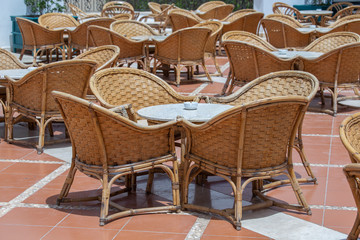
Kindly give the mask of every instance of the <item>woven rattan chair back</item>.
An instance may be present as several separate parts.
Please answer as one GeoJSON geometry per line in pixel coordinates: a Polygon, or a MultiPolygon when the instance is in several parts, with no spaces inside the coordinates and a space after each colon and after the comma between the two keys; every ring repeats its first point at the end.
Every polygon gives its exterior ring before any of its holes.
{"type": "Polygon", "coordinates": [[[333,23],[328,26],[330,28],[336,28],[336,27],[341,25],[347,22],[354,20],[359,20],[360,18],[360,14],[356,14],[352,15],[346,16],[337,20],[333,23]]]}
{"type": "Polygon", "coordinates": [[[349,2],[337,2],[339,3],[335,3],[331,5],[327,8],[327,11],[330,11],[337,12],[349,6],[352,6],[353,4],[349,2]]]}
{"type": "Polygon", "coordinates": [[[310,44],[312,40],[312,36],[311,32],[309,33],[303,33],[292,27],[292,26],[280,21],[264,18],[266,19],[262,19],[260,23],[264,30],[267,41],[275,47],[280,48],[303,48],[310,44]]]}
{"type": "MultiPolygon", "coordinates": [[[[245,104],[225,111],[204,124],[195,125],[183,120],[183,125],[187,132],[187,143],[185,153],[186,166],[190,166],[185,171],[185,189],[183,199],[185,209],[192,209],[220,214],[230,220],[238,231],[241,227],[242,211],[248,209],[242,206],[242,196],[243,190],[249,182],[253,181],[253,193],[272,205],[276,202],[276,206],[295,209],[311,214],[311,210],[301,192],[292,167],[292,148],[297,130],[310,99],[306,97],[289,96],[285,97],[275,97],[245,104]],[[222,177],[229,182],[236,197],[232,211],[219,210],[192,204],[188,204],[188,184],[202,171],[222,177]],[[267,178],[277,173],[284,174],[289,178],[300,205],[279,204],[280,202],[273,199],[269,200],[262,192],[260,187],[256,185],[256,181],[267,178]],[[242,183],[241,179],[246,177],[246,181],[242,183]]],[[[264,207],[264,203],[252,205],[251,209],[264,207]]]]}
{"type": "Polygon", "coordinates": [[[108,2],[103,5],[103,9],[108,8],[106,7],[117,6],[124,6],[129,8],[133,10],[134,10],[134,8],[129,2],[123,1],[112,1],[108,2]]]}
{"type": "Polygon", "coordinates": [[[200,5],[197,9],[197,10],[202,12],[206,12],[218,6],[225,5],[226,3],[222,1],[208,1],[200,5]]]}
{"type": "Polygon", "coordinates": [[[320,34],[319,35],[319,36],[328,34],[336,32],[344,32],[344,31],[348,32],[352,32],[356,33],[360,35],[360,18],[356,18],[355,20],[351,20],[344,22],[343,23],[338,25],[329,32],[328,33],[320,34]]]}
{"type": "Polygon", "coordinates": [[[161,4],[154,2],[148,2],[148,5],[152,13],[152,17],[153,17],[155,21],[157,21],[161,22],[166,20],[167,16],[169,11],[174,8],[174,5],[166,4],[161,4]]]}
{"type": "Polygon", "coordinates": [[[169,15],[168,16],[172,29],[173,32],[184,28],[191,27],[201,22],[203,20],[202,19],[198,17],[198,16],[187,10],[181,9],[174,9],[169,11],[169,15]]]}
{"type": "Polygon", "coordinates": [[[360,163],[360,140],[359,142],[360,136],[360,113],[357,113],[344,119],[340,126],[340,138],[343,144],[348,152],[350,159],[352,163],[360,163]]]}
{"type": "Polygon", "coordinates": [[[335,21],[335,22],[341,19],[342,18],[353,15],[357,15],[360,14],[360,6],[356,5],[352,5],[338,11],[334,16],[325,16],[322,18],[321,25],[324,26],[329,25],[329,23],[331,23],[331,21],[335,21]]]}
{"type": "Polygon", "coordinates": [[[264,49],[256,46],[249,43],[238,41],[224,41],[223,44],[226,52],[229,59],[230,65],[230,71],[231,73],[224,85],[222,93],[231,93],[236,85],[242,85],[255,79],[261,76],[275,71],[290,70],[293,68],[294,59],[288,59],[284,60],[279,58],[275,56],[271,53],[264,49]],[[228,86],[230,88],[227,90],[228,86]]]}
{"type": "Polygon", "coordinates": [[[135,13],[133,9],[123,6],[109,6],[111,7],[104,8],[101,12],[101,16],[106,17],[113,17],[119,14],[128,13],[132,15],[133,18],[135,13]]]}
{"type": "Polygon", "coordinates": [[[300,28],[305,27],[295,19],[294,18],[287,15],[281,14],[270,14],[265,17],[267,19],[271,19],[280,21],[285,23],[293,27],[294,28],[300,28]]]}
{"type": "Polygon", "coordinates": [[[40,25],[46,28],[51,29],[59,28],[72,27],[76,27],[80,24],[79,23],[76,19],[71,16],[67,14],[61,13],[47,13],[42,15],[41,15],[38,20],[40,25]]]}
{"type": "Polygon", "coordinates": [[[132,20],[123,20],[121,21],[117,21],[111,24],[110,29],[121,35],[125,36],[129,38],[136,36],[148,36],[157,35],[157,33],[148,25],[144,23],[138,21],[132,20]]]}
{"type": "Polygon", "coordinates": [[[211,33],[208,39],[206,44],[205,51],[207,53],[215,54],[216,52],[216,45],[218,40],[219,40],[222,28],[223,28],[223,24],[221,22],[215,21],[205,21],[207,22],[203,22],[196,25],[193,27],[202,27],[207,28],[211,30],[211,33]]]}
{"type": "MultiPolygon", "coordinates": [[[[264,14],[259,12],[249,12],[236,19],[232,18],[234,19],[228,24],[224,24],[222,33],[224,34],[225,33],[231,31],[246,31],[251,33],[256,34],[260,20],[263,18],[264,14]]],[[[241,14],[237,15],[240,16],[240,15],[241,14]]]]}
{"type": "Polygon", "coordinates": [[[305,22],[309,23],[316,24],[316,23],[315,19],[311,16],[304,17],[300,12],[299,10],[287,4],[279,2],[277,2],[273,4],[273,13],[276,14],[280,14],[289,16],[294,18],[298,21],[301,22],[305,22]]]}
{"type": "Polygon", "coordinates": [[[78,21],[80,22],[86,19],[88,19],[100,17],[100,15],[96,14],[89,14],[83,11],[78,7],[70,3],[67,3],[68,7],[70,10],[73,16],[77,16],[78,17],[78,21]]]}
{"type": "MultiPolygon", "coordinates": [[[[100,212],[100,224],[101,226],[111,220],[121,217],[138,214],[137,210],[122,207],[117,203],[112,204],[110,197],[120,193],[124,193],[129,192],[129,188],[110,194],[113,183],[122,176],[130,176],[139,172],[159,168],[167,173],[172,183],[173,203],[169,206],[141,208],[141,213],[159,211],[175,211],[180,209],[179,203],[178,170],[174,142],[174,132],[176,125],[176,121],[149,127],[145,127],[102,107],[82,99],[73,96],[69,94],[61,93],[56,91],[53,94],[63,117],[71,138],[73,153],[72,164],[67,178],[64,184],[57,203],[71,201],[67,196],[75,175],[76,170],[79,170],[87,175],[99,180],[102,185],[102,196],[93,200],[100,199],[101,203],[100,212]],[[121,213],[117,212],[109,215],[109,205],[118,209],[121,213]],[[165,163],[173,165],[173,169],[163,164],[165,163]]],[[[87,197],[77,200],[84,201],[87,197]]]]}
{"type": "Polygon", "coordinates": [[[220,5],[213,8],[203,13],[198,13],[198,16],[203,19],[206,20],[212,19],[216,19],[220,20],[225,18],[229,16],[233,10],[234,9],[234,5],[232,4],[227,4],[225,5],[220,5]]]}
{"type": "Polygon", "coordinates": [[[336,48],[346,44],[358,42],[360,41],[360,37],[358,34],[351,32],[336,32],[328,34],[327,34],[317,39],[311,43],[311,44],[304,48],[304,51],[309,51],[326,53],[336,48]]]}
{"type": "Polygon", "coordinates": [[[111,17],[117,21],[120,20],[130,20],[132,19],[132,15],[129,13],[121,13],[123,14],[118,14],[113,17],[111,17]]]}
{"type": "Polygon", "coordinates": [[[231,22],[232,22],[238,19],[239,18],[240,18],[247,14],[257,12],[256,10],[252,9],[242,9],[231,13],[231,14],[222,20],[222,21],[231,22]]]}
{"type": "Polygon", "coordinates": [[[277,49],[262,38],[252,33],[244,31],[233,31],[225,33],[222,37],[222,42],[231,41],[240,41],[244,42],[249,43],[265,50],[270,51],[277,51],[277,49]]]}
{"type": "Polygon", "coordinates": [[[13,69],[23,69],[28,67],[28,66],[24,64],[16,58],[17,57],[10,52],[4,49],[0,48],[0,70],[13,69]]]}

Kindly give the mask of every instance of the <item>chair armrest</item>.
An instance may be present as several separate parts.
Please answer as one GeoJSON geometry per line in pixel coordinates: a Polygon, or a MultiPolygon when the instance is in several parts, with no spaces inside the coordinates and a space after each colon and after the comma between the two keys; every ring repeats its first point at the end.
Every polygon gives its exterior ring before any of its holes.
{"type": "Polygon", "coordinates": [[[137,121],[136,118],[135,114],[132,108],[132,105],[130,104],[125,104],[109,109],[109,110],[118,114],[121,116],[125,117],[135,122],[137,121]]]}

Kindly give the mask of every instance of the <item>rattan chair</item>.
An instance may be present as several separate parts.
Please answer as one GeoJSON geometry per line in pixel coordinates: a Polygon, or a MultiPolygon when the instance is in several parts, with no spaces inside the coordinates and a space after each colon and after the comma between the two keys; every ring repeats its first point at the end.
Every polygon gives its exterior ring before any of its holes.
{"type": "Polygon", "coordinates": [[[317,35],[318,37],[336,32],[352,32],[356,33],[360,35],[360,18],[355,18],[355,19],[342,22],[337,25],[330,31],[326,33],[317,33],[317,35]]]}
{"type": "Polygon", "coordinates": [[[133,10],[134,10],[134,8],[129,2],[123,1],[112,1],[108,2],[103,5],[103,9],[108,8],[106,7],[117,6],[124,6],[129,8],[133,10]]]}
{"type": "Polygon", "coordinates": [[[232,31],[225,33],[222,37],[222,42],[229,41],[240,41],[244,42],[249,43],[265,50],[270,51],[277,51],[278,49],[273,46],[262,38],[252,33],[244,31],[232,31]]]}
{"type": "Polygon", "coordinates": [[[359,20],[360,18],[360,14],[355,14],[353,15],[346,16],[344,17],[339,19],[328,26],[328,28],[335,28],[340,25],[341,25],[346,22],[348,22],[354,20],[359,20]]]}
{"type": "Polygon", "coordinates": [[[38,20],[39,24],[44,27],[50,29],[61,28],[72,27],[76,27],[80,24],[76,19],[71,16],[67,14],[61,13],[48,13],[41,15],[38,20]]]}
{"type": "Polygon", "coordinates": [[[119,62],[118,66],[127,63],[129,67],[131,64],[135,62],[139,64],[145,69],[146,63],[146,59],[144,48],[144,43],[140,41],[134,41],[117,33],[116,32],[106,28],[97,26],[88,26],[88,42],[92,42],[94,46],[113,45],[117,45],[120,49],[119,62]]]}
{"type": "Polygon", "coordinates": [[[270,14],[265,16],[266,19],[271,19],[283,22],[293,27],[294,28],[299,28],[306,27],[303,25],[295,19],[294,18],[287,15],[281,14],[270,14]]]}
{"type": "Polygon", "coordinates": [[[85,20],[86,20],[94,18],[100,17],[100,15],[98,14],[89,14],[81,10],[81,9],[74,5],[69,3],[67,3],[68,7],[70,10],[73,16],[77,16],[78,17],[78,21],[81,22],[85,20]]]}
{"type": "Polygon", "coordinates": [[[312,16],[308,16],[306,17],[301,14],[299,10],[287,4],[279,2],[275,2],[273,5],[273,13],[276,14],[280,14],[287,15],[294,18],[300,22],[301,23],[307,23],[314,24],[315,26],[316,22],[315,20],[312,16]]]}
{"type": "Polygon", "coordinates": [[[25,50],[31,50],[33,53],[33,64],[36,65],[36,58],[40,52],[42,53],[48,50],[50,51],[50,58],[46,59],[51,62],[52,58],[52,54],[54,50],[60,50],[62,54],[62,58],[65,59],[65,50],[66,46],[63,38],[63,34],[64,30],[52,30],[45,28],[38,24],[30,20],[23,18],[17,17],[16,20],[20,29],[22,37],[23,43],[22,51],[19,58],[21,60],[24,54],[25,50]]]}
{"type": "Polygon", "coordinates": [[[170,11],[169,10],[168,20],[170,23],[172,27],[172,31],[174,32],[181,29],[194,26],[195,25],[201,22],[202,20],[201,18],[191,12],[187,10],[181,9],[174,9],[170,11]]]}
{"type": "Polygon", "coordinates": [[[270,52],[261,47],[259,47],[250,43],[231,40],[233,41],[223,41],[223,45],[226,51],[230,64],[230,73],[225,83],[221,94],[224,95],[225,93],[230,94],[233,90],[235,86],[240,86],[257,78],[261,76],[275,71],[288,70],[293,69],[294,59],[281,59],[277,57],[270,52]]]}
{"type": "Polygon", "coordinates": [[[347,16],[356,14],[360,14],[360,6],[356,5],[352,6],[349,6],[345,8],[344,8],[339,11],[333,16],[324,16],[322,19],[321,24],[322,26],[326,26],[330,24],[328,23],[331,22],[336,21],[342,18],[347,16]]]}
{"type": "Polygon", "coordinates": [[[310,100],[308,97],[288,96],[286,97],[274,97],[245,104],[228,110],[218,115],[204,124],[198,125],[193,124],[183,119],[181,124],[186,131],[187,141],[185,147],[184,185],[182,207],[186,209],[213,213],[223,216],[233,224],[237,230],[241,230],[242,211],[274,206],[305,212],[311,216],[311,211],[303,195],[295,175],[292,160],[292,150],[297,130],[310,100]],[[188,202],[189,183],[202,171],[224,178],[231,186],[235,198],[233,207],[229,209],[216,209],[188,202]],[[291,205],[266,196],[262,188],[262,180],[272,178],[279,175],[286,175],[289,179],[299,204],[291,205]],[[242,200],[243,190],[251,181],[253,186],[253,196],[257,196],[263,202],[254,201],[252,205],[242,206],[242,200]]]}
{"type": "Polygon", "coordinates": [[[336,48],[346,44],[358,42],[360,41],[360,37],[358,34],[351,32],[335,32],[333,33],[327,34],[317,39],[310,44],[306,47],[305,46],[304,51],[320,52],[325,53],[330,51],[336,48]]]}
{"type": "Polygon", "coordinates": [[[132,15],[132,19],[134,19],[134,14],[135,14],[134,10],[125,6],[112,6],[104,8],[101,12],[101,16],[104,17],[114,17],[119,14],[127,13],[132,15]]]}
{"type": "Polygon", "coordinates": [[[225,18],[220,21],[223,21],[232,22],[245,15],[251,13],[253,13],[258,12],[256,10],[252,9],[240,9],[242,10],[238,10],[234,12],[233,12],[225,18]]]}
{"type": "Polygon", "coordinates": [[[234,8],[234,5],[232,4],[226,4],[224,5],[220,5],[213,8],[203,13],[198,13],[197,11],[197,14],[201,19],[206,20],[212,19],[216,19],[220,20],[225,18],[230,15],[234,8]]]}
{"type": "MultiPolygon", "coordinates": [[[[309,73],[294,71],[282,71],[280,72],[271,73],[260,77],[248,83],[235,92],[227,96],[221,97],[211,97],[203,96],[202,98],[206,99],[206,102],[212,103],[227,104],[237,106],[262,99],[283,96],[297,96],[308,97],[310,100],[314,98],[316,91],[319,87],[319,83],[315,77],[309,73]]],[[[305,169],[309,177],[310,178],[301,178],[297,180],[300,182],[312,182],[316,183],[317,180],[311,169],[310,165],[305,154],[302,138],[302,122],[300,123],[296,139],[294,143],[294,147],[299,154],[305,169]]],[[[283,179],[282,181],[273,181],[263,187],[265,188],[271,188],[283,184],[290,183],[283,179]]]]}
{"type": "Polygon", "coordinates": [[[111,24],[110,29],[121,35],[131,39],[131,37],[138,36],[149,36],[158,35],[158,33],[154,31],[151,27],[146,24],[145,23],[133,20],[123,20],[119,21],[116,21],[111,24]]]}
{"type": "Polygon", "coordinates": [[[226,18],[222,21],[229,22],[228,24],[224,24],[223,28],[222,33],[223,34],[230,31],[245,31],[250,32],[254,34],[256,34],[260,20],[263,18],[264,14],[259,12],[248,12],[244,14],[244,12],[239,12],[243,10],[240,10],[234,13],[238,13],[235,15],[229,16],[229,18],[226,18]]]}
{"type": "Polygon", "coordinates": [[[13,133],[14,115],[17,114],[31,119],[35,121],[39,128],[39,139],[36,147],[38,153],[42,153],[44,145],[45,133],[45,129],[48,124],[55,120],[61,120],[60,113],[53,99],[50,95],[51,91],[56,90],[66,92],[84,98],[86,94],[90,77],[93,73],[96,66],[95,62],[87,60],[69,60],[45,65],[32,71],[19,80],[14,80],[7,77],[8,85],[10,94],[6,97],[9,105],[9,116],[6,120],[8,130],[5,139],[9,142],[15,142],[30,143],[13,139],[13,133]]]}
{"type": "Polygon", "coordinates": [[[300,49],[305,47],[310,44],[313,39],[313,36],[311,32],[307,33],[303,33],[299,31],[295,28],[283,22],[276,20],[270,19],[264,18],[266,19],[262,19],[260,23],[264,30],[267,41],[275,47],[280,48],[296,48],[300,49]]]}
{"type": "Polygon", "coordinates": [[[352,43],[337,48],[329,52],[328,52],[317,58],[312,60],[306,59],[300,57],[299,62],[300,70],[306,71],[311,73],[317,77],[320,83],[320,87],[322,99],[322,103],[325,104],[323,96],[323,90],[326,89],[331,93],[332,99],[332,110],[322,110],[335,116],[336,116],[337,110],[338,92],[339,88],[359,88],[359,76],[360,70],[358,66],[360,66],[360,43],[352,43]]]}
{"type": "Polygon", "coordinates": [[[113,17],[111,17],[117,21],[120,20],[132,20],[132,15],[129,13],[121,13],[123,14],[118,14],[113,17]]]}
{"type": "Polygon", "coordinates": [[[176,127],[175,121],[148,127],[142,126],[109,110],[82,99],[73,96],[69,94],[62,93],[55,91],[53,94],[69,131],[72,143],[73,153],[71,167],[57,201],[58,205],[63,202],[98,200],[101,202],[100,213],[100,227],[117,218],[149,212],[168,211],[176,211],[180,210],[179,192],[178,165],[175,151],[174,134],[176,127]],[[115,192],[111,192],[115,181],[122,177],[126,177],[141,172],[160,168],[170,177],[173,200],[171,204],[156,207],[152,206],[135,209],[130,209],[111,201],[111,197],[118,194],[130,192],[130,188],[117,188],[115,192]],[[77,170],[100,181],[102,185],[102,196],[75,198],[67,198],[69,192],[77,170]],[[120,211],[115,213],[109,213],[110,206],[120,211]],[[172,169],[167,165],[172,164],[172,169]]]}
{"type": "Polygon", "coordinates": [[[225,5],[226,3],[222,1],[208,1],[200,5],[197,9],[197,11],[204,12],[206,12],[218,6],[225,5]]]}
{"type": "Polygon", "coordinates": [[[152,13],[141,17],[139,20],[140,21],[148,22],[148,19],[153,19],[153,22],[148,23],[160,32],[165,31],[165,29],[169,26],[169,22],[167,20],[168,15],[170,10],[177,8],[174,4],[161,4],[153,2],[148,2],[148,5],[152,13]]]}
{"type": "Polygon", "coordinates": [[[154,57],[155,61],[153,69],[153,73],[156,73],[157,65],[158,63],[172,65],[175,67],[176,73],[176,83],[178,87],[180,84],[180,73],[183,66],[188,66],[192,67],[198,65],[202,66],[209,81],[212,82],[212,80],[206,67],[204,58],[207,41],[211,33],[211,30],[206,28],[198,28],[193,27],[189,28],[185,28],[174,32],[164,40],[159,42],[155,40],[155,50],[154,57]]]}
{"type": "Polygon", "coordinates": [[[94,43],[90,41],[88,44],[88,26],[92,25],[99,26],[107,28],[110,28],[111,23],[112,23],[116,20],[112,18],[108,18],[98,17],[100,18],[91,19],[80,24],[76,29],[72,31],[68,31],[69,37],[69,47],[72,55],[73,49],[79,50],[83,50],[94,46],[94,43]]]}

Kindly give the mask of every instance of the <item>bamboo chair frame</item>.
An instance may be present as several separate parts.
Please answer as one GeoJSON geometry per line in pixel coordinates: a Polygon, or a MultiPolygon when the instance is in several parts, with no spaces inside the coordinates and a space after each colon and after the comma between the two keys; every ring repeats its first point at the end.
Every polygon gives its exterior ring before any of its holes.
{"type": "Polygon", "coordinates": [[[226,4],[224,5],[220,5],[213,8],[203,13],[198,13],[197,11],[197,15],[202,19],[205,20],[216,19],[220,20],[225,18],[229,16],[232,12],[234,8],[234,5],[232,4],[226,4]]]}
{"type": "Polygon", "coordinates": [[[135,14],[134,10],[130,8],[125,6],[121,6],[115,5],[116,6],[112,6],[104,8],[101,12],[101,16],[104,17],[113,17],[119,14],[127,13],[132,15],[132,19],[134,19],[135,14]]]}
{"type": "Polygon", "coordinates": [[[122,20],[120,21],[116,21],[111,24],[110,29],[115,32],[128,38],[130,38],[136,36],[150,36],[157,35],[159,34],[150,27],[150,26],[145,23],[133,20],[122,20]]]}
{"type": "Polygon", "coordinates": [[[347,22],[354,20],[359,20],[360,18],[360,14],[354,14],[352,15],[346,16],[337,20],[328,26],[330,28],[335,28],[347,22]]]}
{"type": "Polygon", "coordinates": [[[194,25],[198,24],[203,21],[202,19],[193,13],[187,10],[183,9],[174,9],[170,11],[169,12],[167,21],[169,21],[171,26],[172,26],[172,31],[174,32],[181,29],[189,27],[193,27],[194,25]]]}
{"type": "Polygon", "coordinates": [[[338,11],[335,15],[331,16],[325,16],[323,17],[321,22],[321,26],[325,26],[330,24],[327,23],[330,21],[336,21],[342,18],[347,16],[356,14],[360,14],[360,6],[356,5],[351,5],[338,11]]]}
{"type": "Polygon", "coordinates": [[[75,27],[76,27],[80,24],[76,19],[71,16],[67,14],[61,13],[48,13],[41,15],[38,20],[39,24],[44,27],[52,30],[56,28],[75,27]]]}
{"type": "Polygon", "coordinates": [[[73,15],[78,17],[79,21],[80,22],[85,20],[88,19],[100,17],[102,17],[98,14],[89,14],[83,11],[78,7],[72,4],[68,3],[67,2],[68,7],[73,15]]]}
{"type": "Polygon", "coordinates": [[[320,37],[324,35],[330,34],[336,32],[352,32],[356,33],[360,35],[360,18],[356,18],[353,20],[345,21],[340,24],[335,26],[332,30],[326,33],[317,33],[317,37],[320,37]]]}
{"type": "Polygon", "coordinates": [[[129,8],[133,10],[134,10],[134,8],[129,2],[123,1],[112,1],[108,2],[103,5],[103,9],[108,8],[106,7],[117,6],[124,6],[129,8]]]}
{"type": "Polygon", "coordinates": [[[200,5],[197,9],[198,11],[205,12],[214,8],[218,6],[225,5],[226,5],[226,3],[222,1],[208,1],[200,5]]]}
{"type": "MultiPolygon", "coordinates": [[[[257,33],[258,26],[261,19],[263,18],[264,14],[259,12],[249,12],[245,14],[244,15],[242,11],[241,13],[237,14],[238,19],[234,17],[237,15],[233,15],[229,24],[224,24],[222,34],[225,34],[226,32],[233,31],[246,31],[255,34],[257,33]]],[[[224,20],[227,21],[229,20],[224,20]]]]}
{"type": "Polygon", "coordinates": [[[96,66],[95,62],[88,60],[70,60],[47,64],[32,71],[19,80],[15,80],[7,77],[9,94],[7,96],[7,100],[9,107],[6,121],[7,129],[5,139],[9,142],[16,142],[28,144],[28,142],[13,139],[14,112],[26,117],[35,121],[39,128],[39,140],[36,146],[38,154],[42,153],[44,145],[45,131],[46,126],[53,121],[58,120],[62,120],[60,113],[53,99],[50,95],[51,90],[59,90],[70,93],[83,98],[86,96],[89,80],[96,66]]]}
{"type": "Polygon", "coordinates": [[[301,23],[310,23],[314,25],[316,25],[316,23],[315,19],[311,16],[306,17],[301,14],[299,10],[287,4],[279,2],[275,2],[273,5],[273,13],[276,14],[280,14],[287,15],[294,18],[295,19],[301,23]]]}
{"type": "Polygon", "coordinates": [[[290,25],[294,28],[301,28],[306,27],[303,25],[298,21],[292,17],[287,15],[281,14],[270,14],[265,16],[266,19],[271,19],[279,21],[284,22],[289,25],[290,25]]]}
{"type": "Polygon", "coordinates": [[[70,170],[57,201],[58,206],[63,202],[98,200],[101,201],[100,216],[100,226],[104,225],[108,222],[122,217],[150,212],[176,211],[180,210],[179,191],[178,166],[174,142],[174,131],[176,127],[176,122],[174,121],[154,126],[146,127],[140,125],[107,109],[71,95],[54,91],[53,94],[69,131],[72,144],[73,154],[71,166],[70,170]],[[170,177],[173,197],[173,204],[169,206],[149,207],[134,209],[130,209],[122,206],[110,200],[112,196],[129,191],[129,187],[111,193],[111,188],[115,181],[122,177],[126,177],[140,172],[152,170],[155,169],[161,169],[170,177]],[[78,199],[67,197],[77,170],[97,179],[102,183],[102,196],[86,197],[78,199]],[[111,206],[121,211],[113,214],[109,214],[109,207],[111,206]],[[174,165],[172,169],[164,164],[170,162],[174,165]],[[118,143],[122,146],[118,149],[118,143]],[[157,148],[153,149],[155,143],[157,148]],[[112,143],[117,142],[116,146],[112,143]]]}
{"type": "Polygon", "coordinates": [[[257,35],[254,34],[246,31],[233,31],[225,33],[222,37],[222,42],[231,41],[240,41],[249,43],[268,51],[277,51],[278,49],[273,46],[262,38],[257,35]]]}

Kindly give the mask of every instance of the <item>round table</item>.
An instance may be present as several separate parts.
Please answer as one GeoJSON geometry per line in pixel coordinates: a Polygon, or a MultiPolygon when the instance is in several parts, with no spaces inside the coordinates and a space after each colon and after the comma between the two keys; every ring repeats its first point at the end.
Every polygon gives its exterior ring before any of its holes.
{"type": "Polygon", "coordinates": [[[215,104],[199,103],[196,110],[186,110],[183,103],[178,104],[173,104],[157,105],[143,108],[137,111],[137,114],[141,117],[153,121],[166,122],[174,120],[179,116],[180,116],[191,122],[198,123],[205,122],[209,120],[215,116],[233,107],[233,106],[229,105],[219,104],[215,104]]]}

